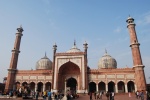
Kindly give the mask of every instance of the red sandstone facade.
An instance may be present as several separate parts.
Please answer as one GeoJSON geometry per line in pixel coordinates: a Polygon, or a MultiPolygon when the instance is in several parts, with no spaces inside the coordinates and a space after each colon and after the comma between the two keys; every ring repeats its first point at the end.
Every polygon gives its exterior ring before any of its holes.
{"type": "MultiPolygon", "coordinates": [[[[58,90],[64,91],[65,87],[65,80],[66,82],[67,89],[74,90],[78,93],[86,93],[89,91],[113,91],[117,93],[121,93],[134,92],[138,90],[146,90],[146,84],[144,72],[144,66],[142,63],[138,40],[136,35],[135,28],[134,19],[130,17],[127,20],[127,26],[129,30],[130,38],[130,46],[132,51],[133,61],[133,67],[128,69],[127,65],[125,68],[116,68],[112,66],[112,68],[110,68],[90,69],[88,66],[87,55],[87,51],[88,45],[85,41],[84,45],[83,43],[84,51],[81,51],[77,48],[75,42],[73,47],[68,51],[63,53],[56,53],[57,47],[56,43],[53,47],[53,59],[52,68],[50,69],[25,70],[16,70],[20,44],[23,29],[21,28],[17,28],[18,32],[16,38],[14,49],[12,54],[12,58],[11,60],[10,67],[8,70],[8,76],[6,86],[6,90],[16,89],[17,89],[23,86],[28,86],[31,90],[35,91],[37,90],[41,92],[46,90],[50,90],[54,92],[60,91],[58,90]]],[[[106,59],[106,61],[110,59],[110,57],[107,53],[104,57],[104,58],[108,58],[105,56],[109,56],[109,59],[106,59]]],[[[112,58],[111,61],[115,61],[112,58]]],[[[114,65],[117,62],[113,62],[114,65]]],[[[44,58],[42,59],[46,59],[48,58],[44,58]]]]}

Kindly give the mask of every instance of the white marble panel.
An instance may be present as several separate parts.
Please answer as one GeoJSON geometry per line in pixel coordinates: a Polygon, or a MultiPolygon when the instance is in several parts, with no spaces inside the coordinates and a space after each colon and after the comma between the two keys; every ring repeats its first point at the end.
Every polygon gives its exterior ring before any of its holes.
{"type": "Polygon", "coordinates": [[[130,74],[126,75],[126,78],[129,79],[134,79],[134,74],[130,74]]]}
{"type": "Polygon", "coordinates": [[[124,78],[124,75],[117,75],[117,78],[124,78]]]}
{"type": "Polygon", "coordinates": [[[115,78],[115,75],[107,75],[107,78],[115,78]]]}
{"type": "Polygon", "coordinates": [[[38,79],[44,79],[44,76],[38,76],[38,79]]]}
{"type": "Polygon", "coordinates": [[[29,79],[29,76],[23,76],[23,79],[29,79]]]}
{"type": "Polygon", "coordinates": [[[96,77],[96,75],[91,75],[90,74],[89,79],[95,79],[96,77]]]}
{"type": "Polygon", "coordinates": [[[52,76],[46,76],[46,79],[52,79],[52,76]]]}
{"type": "Polygon", "coordinates": [[[22,76],[16,76],[16,80],[21,80],[22,78],[22,76]]]}
{"type": "Polygon", "coordinates": [[[98,75],[98,78],[105,78],[105,75],[98,75]]]}
{"type": "Polygon", "coordinates": [[[30,76],[30,79],[36,79],[36,76],[30,76]]]}

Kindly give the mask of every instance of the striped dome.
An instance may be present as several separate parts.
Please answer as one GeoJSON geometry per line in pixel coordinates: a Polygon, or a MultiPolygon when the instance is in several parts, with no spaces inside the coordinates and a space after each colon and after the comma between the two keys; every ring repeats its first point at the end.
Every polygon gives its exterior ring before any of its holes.
{"type": "Polygon", "coordinates": [[[52,69],[52,62],[46,55],[45,53],[45,56],[38,61],[37,60],[36,67],[37,70],[42,69],[52,69]]]}
{"type": "Polygon", "coordinates": [[[102,55],[102,57],[99,61],[98,63],[98,67],[99,69],[104,68],[117,68],[117,63],[115,59],[109,55],[108,55],[106,51],[103,57],[102,55]]]}

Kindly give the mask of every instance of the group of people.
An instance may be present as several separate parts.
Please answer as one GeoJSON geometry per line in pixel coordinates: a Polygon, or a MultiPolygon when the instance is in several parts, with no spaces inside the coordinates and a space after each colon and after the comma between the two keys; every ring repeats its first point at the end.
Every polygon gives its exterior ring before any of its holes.
{"type": "Polygon", "coordinates": [[[107,90],[106,94],[107,100],[114,100],[115,93],[113,92],[108,92],[107,90]]]}
{"type": "Polygon", "coordinates": [[[135,94],[137,99],[145,100],[144,99],[144,94],[143,90],[141,91],[136,91],[135,94]]]}
{"type": "MultiPolygon", "coordinates": [[[[137,99],[145,100],[144,99],[144,91],[143,90],[141,91],[136,91],[135,94],[137,99]]],[[[146,91],[145,92],[146,96],[146,100],[150,100],[150,90],[146,91]]]]}
{"type": "Polygon", "coordinates": [[[98,92],[94,91],[96,92],[89,92],[88,95],[90,96],[90,100],[92,100],[94,94],[94,96],[95,100],[102,99],[103,92],[102,91],[98,92]]]}
{"type": "MultiPolygon", "coordinates": [[[[48,100],[52,100],[51,95],[52,95],[51,91],[46,92],[45,90],[43,93],[43,99],[46,100],[47,96],[48,98],[48,100]]],[[[35,94],[35,96],[36,100],[38,100],[39,95],[39,91],[37,90],[35,94]]]]}

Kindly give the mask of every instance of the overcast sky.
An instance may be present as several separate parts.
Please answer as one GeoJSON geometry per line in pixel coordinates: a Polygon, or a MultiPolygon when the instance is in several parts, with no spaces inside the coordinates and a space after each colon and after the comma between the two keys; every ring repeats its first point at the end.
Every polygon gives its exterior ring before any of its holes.
{"type": "Polygon", "coordinates": [[[52,47],[55,42],[58,45],[57,52],[65,52],[70,49],[73,45],[75,39],[78,48],[83,51],[83,44],[86,40],[88,44],[88,64],[90,68],[97,69],[98,67],[98,63],[99,59],[103,56],[106,48],[108,53],[114,58],[116,59],[118,68],[123,68],[127,66],[131,68],[133,65],[130,43],[129,33],[127,27],[126,19],[127,19],[129,15],[135,19],[137,36],[140,44],[140,48],[143,61],[146,78],[148,83],[150,83],[150,74],[149,76],[150,68],[150,30],[150,1],[148,0],[143,1],[139,0],[0,0],[0,69],[0,82],[2,82],[4,77],[7,76],[8,71],[6,70],[9,68],[11,56],[11,51],[14,47],[16,28],[22,25],[24,30],[21,42],[18,64],[17,68],[22,70],[26,70],[35,69],[36,62],[44,56],[46,51],[48,57],[52,60],[53,56],[53,51],[52,47]]]}

